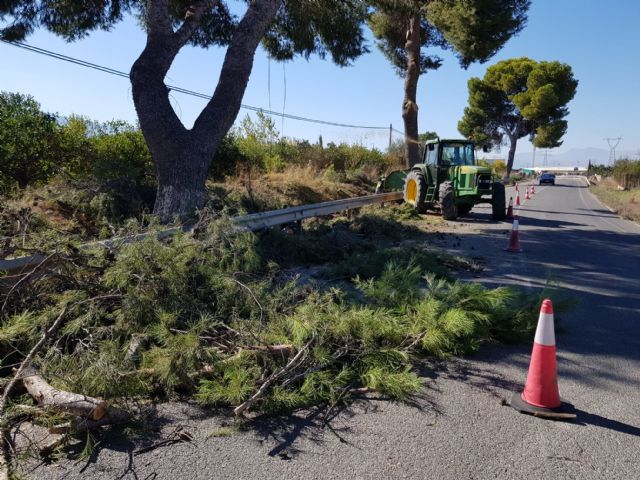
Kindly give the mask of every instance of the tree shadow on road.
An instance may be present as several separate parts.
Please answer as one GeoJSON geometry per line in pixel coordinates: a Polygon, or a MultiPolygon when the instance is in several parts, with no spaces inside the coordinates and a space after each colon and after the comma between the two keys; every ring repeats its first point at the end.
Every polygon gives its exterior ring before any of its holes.
{"type": "MultiPolygon", "coordinates": [[[[355,417],[369,413],[378,413],[382,411],[385,405],[389,405],[393,402],[383,395],[371,394],[356,399],[353,403],[333,406],[323,405],[299,411],[289,415],[261,415],[250,421],[248,426],[263,442],[267,441],[275,444],[267,454],[272,457],[279,457],[285,460],[290,460],[304,452],[302,445],[306,442],[321,446],[327,443],[327,434],[333,435],[341,443],[352,447],[359,448],[350,438],[357,434],[350,425],[351,421],[355,417]]],[[[442,408],[432,399],[427,388],[402,404],[420,413],[442,414],[442,408]]]]}
{"type": "Polygon", "coordinates": [[[438,379],[451,380],[463,383],[470,386],[475,389],[489,394],[499,400],[505,400],[503,395],[505,391],[513,392],[522,388],[522,384],[507,377],[498,371],[488,368],[480,366],[467,360],[454,358],[446,361],[439,361],[431,360],[423,362],[422,369],[431,369],[436,387],[438,379]]]}

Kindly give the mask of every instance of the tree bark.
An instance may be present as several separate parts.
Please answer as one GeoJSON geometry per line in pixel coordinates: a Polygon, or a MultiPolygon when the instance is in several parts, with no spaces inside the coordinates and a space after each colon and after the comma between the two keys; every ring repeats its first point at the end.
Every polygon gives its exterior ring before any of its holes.
{"type": "Polygon", "coordinates": [[[49,406],[68,413],[95,421],[99,420],[107,414],[107,405],[105,401],[90,397],[60,390],[54,388],[45,381],[31,365],[22,371],[22,378],[24,386],[32,397],[42,406],[49,406]]]}
{"type": "Polygon", "coordinates": [[[405,49],[407,56],[407,68],[404,85],[404,98],[403,102],[402,115],[404,123],[406,148],[406,164],[407,168],[411,168],[414,164],[419,163],[418,122],[417,87],[420,73],[420,14],[415,14],[410,18],[406,38],[405,49]]]}
{"type": "Polygon", "coordinates": [[[508,158],[505,173],[504,179],[509,179],[513,167],[518,137],[515,135],[509,135],[510,142],[510,146],[508,154],[508,158]]]}
{"type": "Polygon", "coordinates": [[[256,49],[281,4],[281,0],[252,0],[231,39],[222,67],[218,83],[213,96],[196,120],[191,130],[186,129],[175,113],[169,101],[169,90],[164,83],[164,79],[173,61],[180,50],[189,40],[197,28],[203,12],[217,4],[216,0],[196,2],[182,26],[174,33],[169,17],[167,0],[149,0],[147,42],[143,51],[131,69],[132,94],[141,129],[149,148],[155,165],[158,184],[154,212],[164,221],[170,221],[176,217],[185,218],[206,202],[205,182],[210,164],[217,147],[236,119],[252,68],[256,49]]]}

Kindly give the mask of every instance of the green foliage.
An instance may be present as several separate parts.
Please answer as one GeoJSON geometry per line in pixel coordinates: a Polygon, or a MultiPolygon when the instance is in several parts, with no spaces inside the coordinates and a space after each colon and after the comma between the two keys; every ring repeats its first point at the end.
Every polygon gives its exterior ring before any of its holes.
{"type": "Polygon", "coordinates": [[[19,291],[2,314],[0,345],[4,358],[20,358],[20,351],[26,351],[61,312],[65,323],[35,362],[54,386],[115,401],[125,398],[163,398],[180,394],[194,398],[203,405],[222,407],[239,405],[255,394],[266,379],[276,378],[252,409],[265,412],[278,412],[319,404],[334,405],[348,402],[361,387],[370,388],[392,399],[405,400],[421,388],[421,382],[411,366],[415,355],[426,354],[440,357],[474,352],[484,340],[516,341],[532,334],[537,309],[530,300],[504,288],[488,289],[477,283],[453,282],[447,279],[448,267],[466,264],[447,255],[425,249],[392,247],[346,257],[333,268],[340,269],[352,283],[346,290],[324,290],[285,279],[256,234],[236,231],[227,221],[219,220],[200,225],[195,235],[177,235],[166,241],[150,239],[122,247],[115,257],[75,253],[72,262],[63,265],[64,277],[37,279],[26,296],[36,295],[40,301],[27,309],[19,291]]]}
{"type": "Polygon", "coordinates": [[[394,399],[401,400],[406,400],[421,390],[422,383],[419,377],[407,367],[400,371],[389,371],[380,367],[373,367],[365,371],[361,376],[362,383],[367,387],[371,388],[394,399]]]}
{"type": "MultiPolygon", "coordinates": [[[[367,52],[362,27],[367,14],[367,5],[365,1],[305,0],[289,3],[279,10],[277,16],[263,39],[263,45],[274,59],[288,60],[299,54],[307,58],[314,52],[323,58],[329,53],[337,65],[346,65],[355,58],[367,52]]],[[[0,19],[4,24],[0,30],[0,38],[7,40],[22,40],[39,28],[43,28],[70,41],[82,39],[92,31],[97,29],[110,30],[126,17],[131,16],[146,19],[146,3],[129,0],[117,0],[109,2],[100,2],[88,8],[86,2],[74,0],[61,3],[25,0],[12,0],[0,3],[0,19]]],[[[214,7],[206,10],[189,43],[196,46],[204,47],[229,45],[238,24],[238,18],[230,13],[227,2],[217,2],[214,7]]],[[[186,17],[192,16],[191,3],[180,0],[169,1],[169,20],[177,29],[186,17]]]]}
{"type": "Polygon", "coordinates": [[[613,166],[609,165],[605,165],[603,164],[599,165],[591,164],[591,161],[589,164],[588,174],[592,175],[596,175],[609,176],[613,173],[613,166]]]}
{"type": "MultiPolygon", "coordinates": [[[[429,48],[434,47],[453,51],[465,69],[474,61],[484,62],[499,50],[507,40],[520,31],[526,22],[530,0],[370,0],[374,12],[369,17],[369,25],[377,41],[377,46],[393,66],[399,76],[405,78],[403,112],[406,134],[416,142],[418,132],[417,105],[416,89],[420,75],[441,66],[443,58],[426,53],[429,48]]],[[[408,166],[418,162],[420,153],[412,141],[407,146],[408,166]]]]}
{"type": "Polygon", "coordinates": [[[620,159],[614,164],[612,170],[612,175],[620,185],[621,185],[626,189],[636,188],[640,187],[640,160],[620,159]]]}
{"type": "Polygon", "coordinates": [[[234,131],[230,131],[222,140],[214,156],[209,169],[209,176],[217,180],[223,179],[224,177],[232,175],[237,172],[238,168],[248,164],[248,160],[241,151],[238,142],[238,133],[234,131]]]}
{"type": "MultiPolygon", "coordinates": [[[[369,25],[377,41],[377,46],[393,66],[397,74],[403,78],[406,73],[409,58],[405,49],[407,30],[410,16],[421,13],[421,3],[427,2],[412,2],[408,1],[394,2],[381,1],[372,3],[378,7],[369,19],[369,25]]],[[[421,48],[424,49],[435,46],[443,48],[449,48],[439,31],[429,22],[423,20],[421,24],[421,48]]],[[[420,53],[419,73],[425,73],[429,70],[439,69],[443,60],[437,56],[420,53]]]]}
{"type": "Polygon", "coordinates": [[[212,406],[219,405],[236,405],[241,403],[254,393],[256,381],[260,378],[261,371],[254,358],[246,355],[241,355],[237,358],[233,358],[223,363],[219,363],[216,367],[216,378],[212,380],[203,380],[200,384],[196,397],[199,403],[212,406]]]}
{"type": "Polygon", "coordinates": [[[40,110],[40,105],[31,97],[16,93],[0,92],[0,190],[9,190],[14,184],[22,188],[30,184],[35,184],[44,182],[58,171],[58,164],[56,156],[56,151],[58,143],[58,128],[55,116],[40,110]]]}
{"type": "Polygon", "coordinates": [[[389,60],[400,76],[404,76],[408,66],[407,35],[410,18],[417,15],[420,19],[419,74],[441,67],[442,58],[426,54],[425,49],[436,47],[454,52],[464,68],[474,61],[484,62],[493,55],[513,36],[523,29],[526,23],[530,0],[433,0],[429,1],[399,0],[374,0],[370,2],[375,9],[369,20],[369,25],[377,40],[378,47],[389,60]]]}
{"type": "Polygon", "coordinates": [[[474,61],[484,62],[494,55],[510,38],[520,32],[526,24],[530,0],[434,0],[426,3],[426,16],[428,20],[442,35],[444,39],[451,47],[458,57],[461,65],[465,68],[474,61]]]}
{"type": "Polygon", "coordinates": [[[323,59],[328,53],[335,64],[342,66],[350,65],[351,61],[369,51],[365,45],[362,26],[368,14],[367,2],[360,0],[346,2],[339,0],[303,0],[295,2],[288,2],[285,7],[279,9],[274,22],[263,39],[263,45],[272,57],[279,60],[291,60],[298,54],[308,59],[315,52],[323,59]]]}
{"type": "Polygon", "coordinates": [[[469,95],[469,106],[465,108],[464,115],[458,125],[459,131],[466,137],[480,143],[502,144],[505,136],[511,141],[511,147],[505,175],[510,175],[517,140],[528,135],[536,147],[550,148],[560,146],[562,137],[567,130],[567,123],[564,119],[568,113],[567,104],[574,97],[578,82],[574,79],[571,67],[556,61],[552,62],[539,62],[523,57],[499,62],[488,68],[483,79],[471,78],[468,83],[469,95]]]}
{"type": "MultiPolygon", "coordinates": [[[[400,247],[377,248],[364,252],[350,255],[339,263],[328,267],[323,274],[330,278],[343,278],[352,279],[358,277],[360,282],[372,279],[379,279],[381,274],[387,272],[389,280],[393,281],[393,275],[403,276],[401,270],[411,273],[411,279],[415,281],[415,270],[419,269],[422,274],[432,273],[440,277],[447,277],[450,269],[469,270],[477,270],[477,266],[468,260],[450,255],[439,250],[404,246],[400,247]]],[[[386,282],[390,289],[395,289],[392,283],[386,282]]],[[[380,286],[379,282],[372,287],[380,286]]]]}
{"type": "Polygon", "coordinates": [[[248,115],[241,121],[240,125],[226,136],[216,154],[209,173],[213,178],[220,178],[248,168],[258,172],[275,172],[282,171],[289,166],[311,167],[324,170],[326,178],[334,182],[363,183],[361,177],[363,168],[374,168],[381,171],[388,167],[392,160],[377,150],[358,145],[340,144],[329,143],[326,147],[320,144],[314,144],[304,141],[281,137],[273,118],[262,112],[257,112],[255,120],[248,115]]]}
{"type": "Polygon", "coordinates": [[[412,257],[407,264],[401,263],[397,264],[392,261],[386,263],[381,275],[376,278],[371,278],[367,280],[362,280],[356,276],[354,283],[372,303],[382,306],[400,307],[414,302],[418,295],[419,291],[419,280],[423,271],[412,257]]]}
{"type": "Polygon", "coordinates": [[[279,133],[275,127],[275,123],[271,117],[261,112],[257,112],[257,120],[254,122],[248,114],[242,121],[238,130],[237,142],[239,153],[248,160],[249,165],[255,168],[270,170],[277,170],[284,167],[284,161],[274,145],[276,144],[279,137],[279,133]]]}

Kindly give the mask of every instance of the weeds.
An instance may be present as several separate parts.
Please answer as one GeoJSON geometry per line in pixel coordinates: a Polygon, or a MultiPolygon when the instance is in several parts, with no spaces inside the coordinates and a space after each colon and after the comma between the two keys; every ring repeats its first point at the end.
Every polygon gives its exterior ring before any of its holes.
{"type": "Polygon", "coordinates": [[[615,182],[609,180],[605,180],[600,184],[590,187],[590,191],[594,193],[601,201],[622,217],[633,221],[640,222],[640,188],[636,188],[624,191],[618,189],[615,182]]]}

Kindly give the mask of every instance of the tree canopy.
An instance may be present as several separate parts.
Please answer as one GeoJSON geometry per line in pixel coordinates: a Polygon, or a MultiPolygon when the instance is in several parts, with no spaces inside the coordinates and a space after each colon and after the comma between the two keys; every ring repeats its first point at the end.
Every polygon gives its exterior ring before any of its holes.
{"type": "Polygon", "coordinates": [[[567,122],[565,118],[569,112],[566,104],[575,96],[578,83],[569,65],[555,61],[550,62],[544,61],[539,62],[523,57],[502,61],[488,68],[483,79],[475,77],[468,81],[469,103],[458,125],[459,131],[468,138],[480,143],[500,145],[508,139],[510,143],[510,150],[507,165],[507,176],[512,170],[517,140],[528,135],[535,147],[550,148],[560,146],[567,129],[567,122]]]}
{"type": "Polygon", "coordinates": [[[521,31],[526,24],[529,0],[373,0],[372,5],[376,8],[369,20],[369,24],[376,38],[378,47],[396,69],[397,73],[404,78],[407,68],[406,36],[409,19],[412,15],[420,15],[420,74],[441,67],[442,58],[425,50],[432,47],[453,51],[464,69],[474,62],[485,62],[490,58],[514,35],[521,31]]]}
{"type": "MultiPolygon", "coordinates": [[[[6,40],[22,40],[39,28],[43,28],[70,41],[82,39],[95,30],[109,30],[128,16],[136,17],[142,29],[147,29],[151,20],[148,11],[149,4],[167,3],[170,26],[175,32],[183,28],[198,15],[197,24],[185,43],[200,47],[225,46],[230,43],[240,21],[237,15],[231,13],[227,0],[166,0],[162,1],[126,0],[96,0],[89,2],[78,0],[68,0],[53,2],[42,0],[5,0],[0,2],[0,19],[5,25],[0,30],[0,37],[6,40]]],[[[308,57],[314,53],[324,58],[328,53],[338,65],[347,65],[355,58],[367,51],[361,26],[367,14],[367,6],[364,1],[356,0],[343,1],[337,0],[299,0],[286,3],[286,8],[279,8],[263,38],[263,45],[274,58],[287,61],[297,55],[308,57]]]]}

